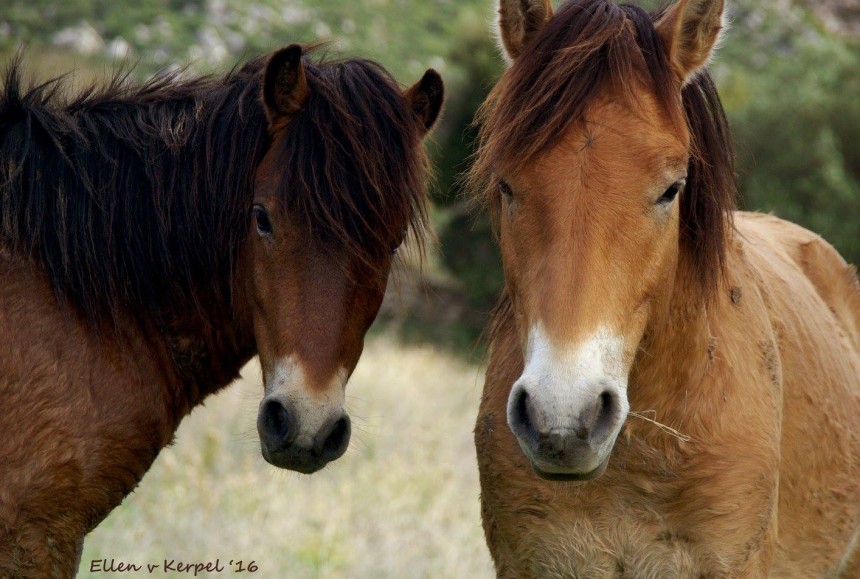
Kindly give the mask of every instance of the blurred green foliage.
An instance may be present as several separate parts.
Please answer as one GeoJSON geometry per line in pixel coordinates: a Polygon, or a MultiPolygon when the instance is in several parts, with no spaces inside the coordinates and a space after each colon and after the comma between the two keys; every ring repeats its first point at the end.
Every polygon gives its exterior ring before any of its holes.
{"type": "MultiPolygon", "coordinates": [[[[495,0],[332,0],[325,2],[286,0],[5,0],[0,19],[0,51],[9,51],[26,43],[34,55],[50,49],[86,53],[100,62],[123,56],[137,62],[141,75],[170,64],[194,61],[199,69],[227,68],[240,59],[264,53],[288,43],[333,40],[333,54],[366,56],[381,61],[403,84],[411,84],[429,67],[438,68],[445,78],[448,96],[444,118],[430,145],[437,170],[434,218],[441,241],[443,270],[434,274],[450,286],[453,282],[470,308],[482,314],[489,310],[503,281],[491,229],[485,217],[469,208],[459,177],[468,167],[476,131],[470,121],[500,72],[502,64],[490,28],[495,0]]],[[[815,7],[826,0],[782,0],[764,3],[754,0],[736,0],[730,4],[733,25],[713,67],[736,140],[742,204],[747,209],[770,211],[817,231],[836,246],[850,262],[860,263],[860,38],[826,28],[815,7]]],[[[476,334],[482,324],[477,322],[466,332],[476,334]]],[[[658,1],[646,0],[641,4],[653,9],[658,1]]]]}
{"type": "Polygon", "coordinates": [[[739,182],[745,208],[772,212],[817,232],[834,245],[849,262],[860,263],[860,44],[855,40],[820,37],[815,39],[803,38],[774,53],[764,65],[736,66],[724,84],[723,90],[737,148],[739,163],[739,182]]]}

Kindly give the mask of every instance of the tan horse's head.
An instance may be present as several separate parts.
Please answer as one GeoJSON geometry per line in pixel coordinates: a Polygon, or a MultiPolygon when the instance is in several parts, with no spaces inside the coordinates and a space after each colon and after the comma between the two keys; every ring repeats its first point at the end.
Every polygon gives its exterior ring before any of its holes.
{"type": "Polygon", "coordinates": [[[316,65],[302,56],[302,47],[294,45],[275,53],[264,68],[262,94],[272,142],[257,172],[254,204],[249,223],[249,241],[246,249],[255,335],[265,381],[265,395],[259,408],[258,425],[263,456],[274,465],[310,474],[343,454],[350,438],[350,420],[344,408],[346,383],[359,360],[365,334],[380,308],[393,256],[408,230],[420,235],[426,221],[424,176],[426,161],[421,141],[435,123],[442,104],[443,88],[439,75],[431,70],[413,87],[402,92],[380,66],[359,59],[316,65]]]}
{"type": "Polygon", "coordinates": [[[722,0],[684,0],[654,18],[636,7],[616,5],[605,0],[570,0],[554,14],[549,0],[501,0],[498,35],[510,65],[482,108],[480,147],[472,178],[498,222],[507,294],[524,353],[524,371],[512,387],[507,408],[509,424],[537,473],[549,479],[586,480],[601,475],[629,410],[627,391],[629,372],[648,326],[668,306],[675,277],[682,268],[703,291],[713,284],[721,265],[726,209],[732,198],[731,162],[726,137],[694,125],[696,119],[723,114],[708,76],[701,70],[710,57],[722,27],[722,0]]]}

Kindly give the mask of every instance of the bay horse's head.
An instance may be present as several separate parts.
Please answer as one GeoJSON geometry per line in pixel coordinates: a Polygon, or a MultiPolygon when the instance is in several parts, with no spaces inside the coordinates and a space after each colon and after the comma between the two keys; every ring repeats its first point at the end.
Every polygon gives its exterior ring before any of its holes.
{"type": "Polygon", "coordinates": [[[359,59],[317,64],[304,57],[302,47],[293,45],[272,54],[262,74],[262,100],[269,123],[270,146],[257,171],[246,253],[255,337],[264,376],[265,394],[259,409],[258,426],[263,456],[273,465],[310,474],[345,453],[350,437],[350,420],[345,410],[345,386],[361,355],[365,333],[378,313],[395,253],[410,230],[419,242],[426,222],[425,157],[422,141],[437,119],[444,98],[440,75],[430,69],[418,83],[403,92],[381,66],[359,59]]]}
{"type": "Polygon", "coordinates": [[[515,319],[524,355],[524,370],[510,392],[507,410],[509,424],[537,473],[549,479],[589,480],[602,474],[629,410],[627,387],[631,369],[646,333],[668,308],[675,279],[685,279],[693,292],[707,293],[718,281],[733,194],[732,161],[722,109],[705,67],[722,29],[723,0],[683,0],[653,17],[636,6],[614,4],[606,0],[569,0],[554,14],[549,0],[500,0],[499,35],[509,66],[482,108],[480,147],[471,178],[498,221],[508,303],[501,303],[515,319]]]}

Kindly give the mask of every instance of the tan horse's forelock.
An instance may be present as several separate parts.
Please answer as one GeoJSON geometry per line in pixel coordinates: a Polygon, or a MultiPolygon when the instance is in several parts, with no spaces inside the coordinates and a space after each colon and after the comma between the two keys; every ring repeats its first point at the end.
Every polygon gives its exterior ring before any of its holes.
{"type": "Polygon", "coordinates": [[[691,136],[690,164],[681,209],[681,245],[700,284],[704,300],[713,295],[723,275],[725,241],[731,230],[731,212],[735,206],[734,155],[722,106],[708,71],[702,71],[683,87],[681,104],[677,97],[680,86],[655,27],[663,12],[650,15],[636,6],[614,4],[606,0],[575,0],[565,3],[525,51],[502,76],[479,111],[475,122],[480,128],[476,155],[468,179],[469,189],[475,192],[475,202],[487,206],[494,221],[500,207],[497,170],[501,166],[516,172],[559,141],[575,123],[584,123],[587,109],[611,91],[614,96],[623,98],[636,107],[636,87],[645,86],[652,90],[661,109],[679,129],[685,125],[691,136]]]}

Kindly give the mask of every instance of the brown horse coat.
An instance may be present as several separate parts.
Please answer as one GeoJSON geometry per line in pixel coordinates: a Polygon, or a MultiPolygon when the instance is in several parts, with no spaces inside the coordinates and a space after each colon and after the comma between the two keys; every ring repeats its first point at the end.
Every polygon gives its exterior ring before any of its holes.
{"type": "MultiPolygon", "coordinates": [[[[2,254],[0,264],[0,335],[8,338],[0,353],[0,393],[5,411],[0,415],[0,429],[7,441],[2,448],[2,482],[0,494],[0,575],[20,577],[65,577],[74,575],[84,536],[135,487],[163,447],[170,443],[182,417],[209,392],[198,392],[192,397],[181,391],[182,378],[176,374],[170,352],[161,341],[141,332],[126,337],[126,342],[107,345],[92,332],[88,323],[57,307],[56,298],[45,274],[22,259],[2,254]]],[[[216,353],[212,370],[215,385],[228,384],[252,354],[247,345],[244,354],[225,349],[216,353]]],[[[223,332],[218,341],[233,342],[242,332],[223,332]]],[[[244,333],[245,345],[253,341],[244,333]]]]}
{"type": "Polygon", "coordinates": [[[364,335],[378,312],[396,249],[410,231],[420,242],[426,223],[425,157],[422,141],[441,111],[443,92],[440,76],[432,70],[405,92],[379,64],[360,59],[316,63],[303,55],[303,47],[294,44],[267,57],[255,59],[221,78],[161,75],[140,86],[129,86],[121,76],[67,99],[57,79],[23,91],[20,60],[10,64],[0,96],[0,467],[0,577],[68,577],[76,574],[85,536],[137,485],[162,448],[170,443],[182,418],[211,394],[228,385],[251,357],[259,352],[266,390],[258,420],[262,454],[272,465],[310,473],[342,455],[349,441],[349,419],[343,407],[345,385],[362,351],[364,335]]]}

